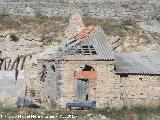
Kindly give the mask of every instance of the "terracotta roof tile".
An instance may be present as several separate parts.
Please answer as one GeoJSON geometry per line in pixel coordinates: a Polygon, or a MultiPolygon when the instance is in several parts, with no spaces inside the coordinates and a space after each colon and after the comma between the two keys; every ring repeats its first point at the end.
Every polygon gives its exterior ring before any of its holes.
{"type": "Polygon", "coordinates": [[[91,26],[86,27],[82,32],[81,32],[71,38],[72,40],[74,38],[76,40],[81,40],[81,39],[89,37],[91,34],[92,33],[96,31],[97,30],[97,26],[93,25],[91,26]]]}
{"type": "Polygon", "coordinates": [[[80,72],[76,72],[74,76],[74,77],[78,79],[81,78],[89,78],[87,79],[92,80],[96,81],[97,77],[96,79],[96,75],[95,71],[78,71],[80,72]]]}

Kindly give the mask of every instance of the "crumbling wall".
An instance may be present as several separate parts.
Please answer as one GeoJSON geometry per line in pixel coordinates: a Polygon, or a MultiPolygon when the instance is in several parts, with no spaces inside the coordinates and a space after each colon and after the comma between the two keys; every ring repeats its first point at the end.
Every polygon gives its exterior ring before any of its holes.
{"type": "MultiPolygon", "coordinates": [[[[12,77],[13,72],[14,74],[14,75],[13,79],[23,83],[23,84],[19,85],[21,86],[20,93],[17,97],[23,97],[21,98],[31,99],[35,97],[35,93],[38,97],[40,88],[41,87],[36,87],[39,86],[39,83],[37,83],[37,61],[36,54],[40,51],[42,50],[42,43],[40,39],[38,41],[35,37],[24,34],[20,37],[18,37],[18,33],[10,32],[2,32],[1,35],[1,37],[5,39],[4,41],[0,42],[0,70],[6,72],[12,73],[10,77],[12,77]],[[18,41],[11,40],[17,37],[18,41]],[[21,77],[23,74],[23,79],[19,79],[20,75],[21,77]],[[22,70],[23,72],[23,73],[21,72],[22,70]]],[[[15,85],[11,83],[12,84],[9,84],[12,89],[13,86],[13,89],[15,85]]],[[[10,91],[6,92],[6,94],[10,95],[10,91]]],[[[0,85],[3,85],[3,83],[0,83],[0,85]]],[[[15,102],[15,100],[12,101],[15,102]]],[[[13,91],[16,92],[18,91],[13,91]]],[[[6,101],[1,101],[4,102],[6,101]]]]}
{"type": "Polygon", "coordinates": [[[23,87],[23,91],[24,91],[21,97],[28,99],[33,100],[33,101],[39,99],[41,95],[40,93],[41,91],[41,85],[39,80],[38,69],[39,71],[38,66],[38,62],[36,58],[37,58],[36,54],[35,56],[31,56],[30,58],[27,58],[25,64],[24,69],[25,85],[23,87]]]}
{"type": "Polygon", "coordinates": [[[59,88],[58,83],[60,78],[59,74],[58,67],[57,63],[54,61],[49,61],[45,60],[47,61],[40,60],[39,62],[38,60],[38,80],[41,85],[41,88],[39,89],[40,95],[38,98],[40,99],[41,104],[46,104],[50,107],[52,107],[52,108],[57,106],[57,102],[59,98],[59,88]]]}

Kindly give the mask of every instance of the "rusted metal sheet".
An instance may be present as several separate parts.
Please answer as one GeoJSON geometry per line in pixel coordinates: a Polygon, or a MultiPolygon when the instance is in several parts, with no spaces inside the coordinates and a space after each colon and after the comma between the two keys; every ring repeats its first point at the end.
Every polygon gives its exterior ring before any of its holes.
{"type": "Polygon", "coordinates": [[[76,35],[75,36],[74,35],[72,39],[78,40],[82,40],[88,38],[86,37],[90,37],[90,35],[96,31],[97,27],[94,25],[86,27],[83,31],[82,31],[76,35]]]}

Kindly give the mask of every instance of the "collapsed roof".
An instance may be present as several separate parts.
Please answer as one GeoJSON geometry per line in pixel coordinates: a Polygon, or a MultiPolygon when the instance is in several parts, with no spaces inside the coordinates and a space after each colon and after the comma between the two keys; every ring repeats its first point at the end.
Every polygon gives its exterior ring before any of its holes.
{"type": "Polygon", "coordinates": [[[114,58],[114,57],[111,51],[108,46],[107,40],[105,34],[100,26],[88,26],[90,27],[86,27],[83,31],[76,35],[71,38],[71,40],[68,40],[68,43],[66,43],[64,49],[64,53],[62,57],[62,59],[67,60],[113,60],[114,58]]]}
{"type": "Polygon", "coordinates": [[[79,13],[74,13],[71,17],[70,19],[69,26],[67,29],[67,36],[66,34],[64,41],[61,43],[64,45],[62,49],[63,50],[63,54],[61,58],[63,60],[113,60],[114,58],[113,54],[109,48],[109,46],[107,40],[107,39],[103,30],[100,26],[96,26],[94,25],[86,27],[84,25],[81,17],[79,13]]]}
{"type": "MultiPolygon", "coordinates": [[[[81,17],[79,13],[74,13],[71,17],[69,21],[69,25],[65,33],[65,36],[61,44],[62,45],[59,45],[58,49],[54,50],[54,54],[56,54],[56,56],[47,55],[47,58],[48,59],[68,60],[113,60],[114,58],[113,54],[109,48],[109,46],[107,40],[107,39],[103,30],[100,26],[96,26],[94,25],[86,27],[84,25],[81,17]]],[[[46,56],[47,53],[46,53],[45,51],[45,55],[42,53],[40,59],[44,58],[43,56],[46,56]]],[[[48,53],[48,54],[52,54],[50,53],[48,53]]]]}
{"type": "Polygon", "coordinates": [[[64,38],[61,44],[57,47],[47,50],[40,54],[38,59],[45,60],[64,60],[68,61],[71,60],[75,61],[77,60],[81,61],[86,60],[114,60],[115,62],[115,72],[118,74],[149,74],[153,75],[157,74],[160,75],[160,52],[138,53],[117,53],[116,52],[115,57],[109,47],[109,45],[107,39],[103,30],[100,26],[96,26],[94,25],[86,27],[84,25],[81,17],[79,13],[74,13],[71,17],[69,21],[69,25],[66,31],[66,33],[64,38]]]}

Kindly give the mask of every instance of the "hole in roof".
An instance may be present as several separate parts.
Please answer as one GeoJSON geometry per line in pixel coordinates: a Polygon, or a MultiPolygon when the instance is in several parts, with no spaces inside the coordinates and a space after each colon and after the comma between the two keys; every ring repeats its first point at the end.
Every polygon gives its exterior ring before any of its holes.
{"type": "Polygon", "coordinates": [[[89,46],[82,46],[82,48],[89,48],[89,46]]]}
{"type": "Polygon", "coordinates": [[[92,55],[96,55],[98,53],[95,51],[91,51],[92,55]]]}
{"type": "Polygon", "coordinates": [[[82,53],[82,51],[80,50],[78,50],[77,53],[82,53]]]}
{"type": "Polygon", "coordinates": [[[96,55],[97,53],[93,46],[91,45],[83,45],[79,44],[78,46],[71,47],[73,48],[68,50],[69,51],[69,55],[75,55],[73,54],[78,55],[96,55]]]}
{"type": "Polygon", "coordinates": [[[85,50],[84,53],[90,53],[90,51],[89,50],[85,50]]]}

